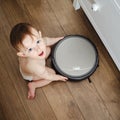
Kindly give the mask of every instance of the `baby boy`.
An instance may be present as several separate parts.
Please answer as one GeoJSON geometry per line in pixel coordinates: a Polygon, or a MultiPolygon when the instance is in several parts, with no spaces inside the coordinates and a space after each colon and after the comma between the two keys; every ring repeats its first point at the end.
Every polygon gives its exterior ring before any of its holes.
{"type": "Polygon", "coordinates": [[[49,48],[64,37],[54,38],[47,38],[49,37],[44,38],[42,37],[41,32],[36,30],[31,24],[27,23],[19,23],[12,28],[10,35],[10,41],[13,47],[17,50],[17,54],[19,57],[19,66],[21,74],[25,80],[31,81],[28,84],[28,99],[33,99],[35,96],[35,92],[36,88],[41,87],[47,85],[53,81],[59,81],[57,80],[66,81],[67,79],[67,78],[63,76],[56,74],[54,70],[46,66],[46,62],[45,61],[49,55],[51,51],[51,48],[49,48]]]}

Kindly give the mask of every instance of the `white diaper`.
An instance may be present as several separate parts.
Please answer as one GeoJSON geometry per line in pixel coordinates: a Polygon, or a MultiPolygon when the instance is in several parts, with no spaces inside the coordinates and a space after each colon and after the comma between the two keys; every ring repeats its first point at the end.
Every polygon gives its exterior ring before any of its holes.
{"type": "Polygon", "coordinates": [[[31,76],[25,75],[22,71],[20,67],[20,72],[22,76],[25,80],[32,81],[33,79],[33,77],[31,76]]]}

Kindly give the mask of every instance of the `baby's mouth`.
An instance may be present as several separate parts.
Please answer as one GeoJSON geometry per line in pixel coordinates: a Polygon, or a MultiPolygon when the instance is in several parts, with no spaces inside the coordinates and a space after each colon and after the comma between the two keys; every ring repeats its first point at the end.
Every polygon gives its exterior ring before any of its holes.
{"type": "Polygon", "coordinates": [[[44,52],[42,51],[39,55],[39,56],[43,56],[44,52]]]}

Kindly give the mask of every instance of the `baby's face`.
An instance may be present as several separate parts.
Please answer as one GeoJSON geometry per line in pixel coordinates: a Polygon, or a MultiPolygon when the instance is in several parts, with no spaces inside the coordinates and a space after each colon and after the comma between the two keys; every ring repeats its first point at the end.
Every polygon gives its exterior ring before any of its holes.
{"type": "Polygon", "coordinates": [[[41,33],[36,30],[32,28],[31,31],[33,35],[32,34],[32,38],[30,35],[26,35],[22,42],[22,43],[24,47],[20,49],[22,50],[19,51],[23,52],[25,58],[26,57],[38,59],[45,59],[46,53],[46,46],[44,42],[42,36],[41,38],[41,33]]]}

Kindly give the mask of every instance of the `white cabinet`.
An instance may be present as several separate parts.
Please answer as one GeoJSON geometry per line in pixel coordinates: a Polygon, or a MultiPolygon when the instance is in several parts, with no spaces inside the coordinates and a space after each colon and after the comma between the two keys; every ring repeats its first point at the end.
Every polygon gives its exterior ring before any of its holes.
{"type": "Polygon", "coordinates": [[[81,5],[85,13],[94,27],[96,31],[100,37],[114,61],[120,71],[120,0],[74,0],[73,5],[77,10],[81,5]]]}

